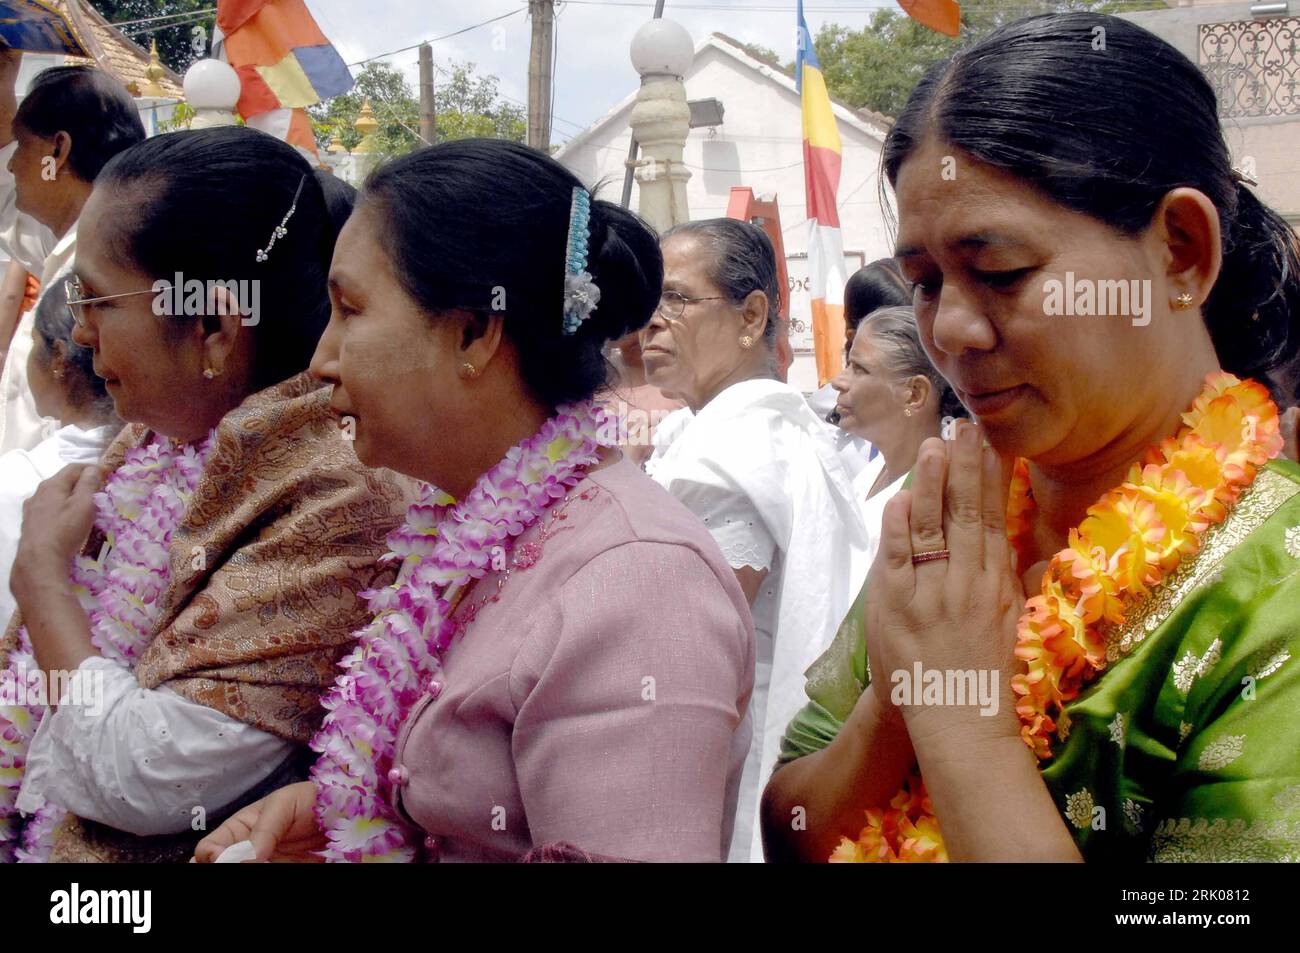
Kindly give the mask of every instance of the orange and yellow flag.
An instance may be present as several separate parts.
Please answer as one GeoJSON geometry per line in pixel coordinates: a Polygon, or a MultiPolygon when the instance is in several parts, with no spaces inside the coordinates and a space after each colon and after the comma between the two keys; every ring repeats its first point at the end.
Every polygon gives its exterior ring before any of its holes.
{"type": "Polygon", "coordinates": [[[925,26],[938,32],[954,37],[959,36],[960,26],[960,5],[954,0],[898,0],[900,7],[913,19],[925,26]]]}

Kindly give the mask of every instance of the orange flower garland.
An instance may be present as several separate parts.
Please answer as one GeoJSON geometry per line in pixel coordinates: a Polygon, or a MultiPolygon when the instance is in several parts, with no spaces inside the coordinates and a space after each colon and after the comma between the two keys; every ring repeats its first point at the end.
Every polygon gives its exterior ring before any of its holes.
{"type": "Polygon", "coordinates": [[[914,773],[885,810],[873,809],[866,811],[867,823],[854,842],[843,836],[828,860],[832,863],[920,863],[947,862],[949,858],[942,840],[933,807],[920,776],[914,773]]]}
{"type": "MultiPolygon", "coordinates": [[[[1141,462],[1133,464],[1124,482],[1089,508],[1083,522],[1069,533],[1068,545],[1050,560],[1039,594],[1030,598],[1018,622],[1016,654],[1026,668],[1011,679],[1024,741],[1041,761],[1051,757],[1051,739],[1065,720],[1063,709],[1107,666],[1103,625],[1122,625],[1127,611],[1163,582],[1180,563],[1197,552],[1207,529],[1221,522],[1253,480],[1259,467],[1280,453],[1283,445],[1277,409],[1263,385],[1222,372],[1210,375],[1177,434],[1149,450],[1141,462]]],[[[947,860],[946,853],[922,781],[916,777],[893,800],[888,811],[867,811],[867,824],[855,842],[843,837],[830,860],[856,862],[947,860]]],[[[1012,474],[1007,511],[1007,533],[1019,560],[1032,527],[1034,506],[1026,460],[1019,459],[1012,474]]]]}

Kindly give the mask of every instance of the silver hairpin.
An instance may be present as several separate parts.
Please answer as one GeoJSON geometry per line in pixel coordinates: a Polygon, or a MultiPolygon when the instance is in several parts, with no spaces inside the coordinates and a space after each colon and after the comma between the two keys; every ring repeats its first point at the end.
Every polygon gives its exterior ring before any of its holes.
{"type": "Polygon", "coordinates": [[[288,232],[287,227],[288,223],[296,211],[297,202],[301,195],[307,177],[305,173],[299,183],[289,210],[280,224],[276,227],[266,248],[257,251],[256,258],[257,263],[263,263],[268,260],[270,252],[278,240],[286,236],[288,232]]]}
{"type": "Polygon", "coordinates": [[[1235,181],[1246,184],[1253,187],[1257,187],[1259,183],[1257,179],[1252,175],[1235,167],[1231,171],[1235,181]]]}

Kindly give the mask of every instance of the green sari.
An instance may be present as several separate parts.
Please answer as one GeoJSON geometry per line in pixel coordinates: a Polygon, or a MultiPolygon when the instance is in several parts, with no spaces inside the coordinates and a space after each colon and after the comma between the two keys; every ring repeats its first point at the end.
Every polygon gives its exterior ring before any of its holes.
{"type": "MultiPolygon", "coordinates": [[[[1107,631],[1108,668],[1064,710],[1052,758],[1042,765],[1042,775],[1086,861],[1300,861],[1300,664],[1293,657],[1300,653],[1300,467],[1284,459],[1267,464],[1225,520],[1205,533],[1201,549],[1130,613],[1123,626],[1107,631]]],[[[791,722],[782,741],[780,764],[824,748],[833,740],[869,681],[863,622],[865,585],[828,650],[806,672],[807,705],[791,722]]]]}

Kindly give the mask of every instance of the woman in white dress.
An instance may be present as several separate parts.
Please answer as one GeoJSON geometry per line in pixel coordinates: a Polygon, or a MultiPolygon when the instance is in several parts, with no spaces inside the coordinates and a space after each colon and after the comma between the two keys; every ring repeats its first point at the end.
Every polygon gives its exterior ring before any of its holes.
{"type": "Polygon", "coordinates": [[[835,410],[840,428],[866,440],[880,452],[854,477],[856,499],[864,509],[870,541],[869,556],[873,559],[878,544],[883,506],[902,486],[916,462],[920,446],[927,438],[945,435],[952,419],[968,415],[947,382],[936,370],[922,348],[914,312],[910,307],[886,307],[873,312],[860,321],[850,349],[846,368],[831,382],[838,395],[835,410]]]}
{"type": "Polygon", "coordinates": [[[665,268],[662,300],[640,338],[647,381],[687,403],[659,425],[647,472],[705,523],[734,571],[751,606],[757,640],[755,687],[750,709],[753,735],[743,775],[729,860],[760,860],[762,855],[755,820],[762,783],[774,766],[783,727],[802,704],[803,671],[827,645],[866,576],[868,538],[861,508],[855,503],[851,471],[835,446],[835,431],[811,409],[800,392],[775,378],[779,287],[774,252],[762,230],[739,220],[717,219],[687,223],[668,232],[662,241],[665,268]]]}
{"type": "Polygon", "coordinates": [[[72,341],[73,320],[61,282],[48,290],[35,312],[31,348],[25,370],[40,416],[58,420],[61,425],[31,450],[15,449],[0,456],[0,631],[4,628],[15,606],[8,582],[21,533],[23,504],[43,482],[68,465],[95,463],[123,425],[114,412],[113,403],[102,380],[93,371],[91,350],[72,341]]]}

